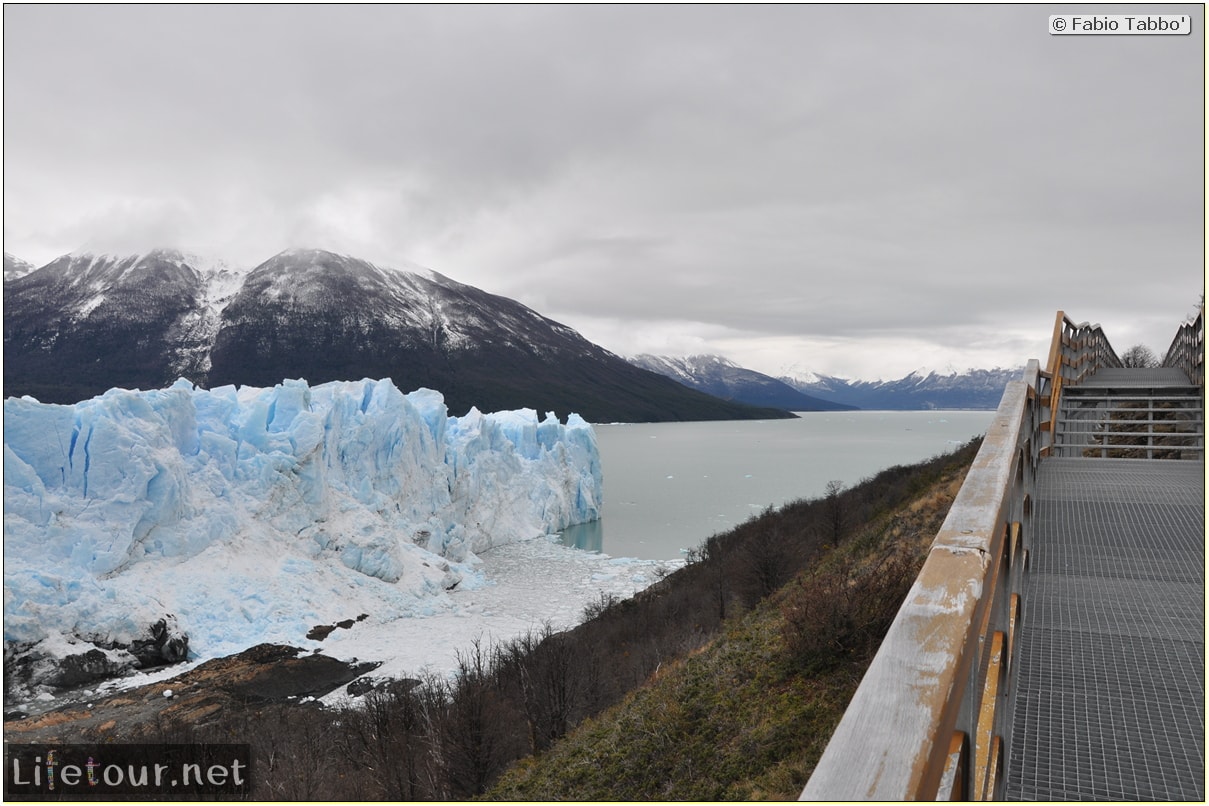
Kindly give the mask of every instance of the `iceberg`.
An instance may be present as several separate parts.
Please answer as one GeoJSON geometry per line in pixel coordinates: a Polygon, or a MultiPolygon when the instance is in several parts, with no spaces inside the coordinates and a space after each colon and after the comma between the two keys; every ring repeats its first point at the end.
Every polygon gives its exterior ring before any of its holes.
{"type": "Polygon", "coordinates": [[[190,658],[214,657],[265,641],[300,643],[310,627],[369,612],[379,621],[448,610],[449,590],[483,585],[477,552],[511,541],[529,539],[600,517],[601,469],[594,431],[575,413],[563,425],[552,412],[542,419],[531,409],[450,417],[441,394],[424,388],[404,395],[389,379],[310,385],[293,379],[271,388],[223,387],[203,391],[182,378],[166,390],[115,390],[73,405],[43,404],[29,397],[4,400],[5,646],[90,642],[106,650],[134,643],[165,618],[188,637],[190,658]]]}

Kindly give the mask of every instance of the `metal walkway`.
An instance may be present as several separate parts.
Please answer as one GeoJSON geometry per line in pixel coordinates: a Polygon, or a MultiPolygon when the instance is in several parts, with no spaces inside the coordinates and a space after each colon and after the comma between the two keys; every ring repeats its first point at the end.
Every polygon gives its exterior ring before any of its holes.
{"type": "Polygon", "coordinates": [[[1203,311],[1180,325],[1160,368],[1125,368],[1099,325],[1077,324],[1058,310],[1047,364],[1029,360],[1020,380],[1007,383],[996,416],[907,596],[799,797],[803,800],[1205,800],[1205,336],[1203,311]]]}
{"type": "Polygon", "coordinates": [[[1036,476],[1034,535],[1026,580],[1014,690],[1013,737],[1007,769],[1006,798],[1013,800],[1205,800],[1204,734],[1205,538],[1205,465],[1201,462],[1119,459],[1049,458],[1041,461],[1036,476]]]}
{"type": "Polygon", "coordinates": [[[1186,374],[1178,368],[1102,368],[1080,381],[1079,388],[1085,389],[1108,388],[1139,388],[1184,387],[1193,386],[1186,374]]]}

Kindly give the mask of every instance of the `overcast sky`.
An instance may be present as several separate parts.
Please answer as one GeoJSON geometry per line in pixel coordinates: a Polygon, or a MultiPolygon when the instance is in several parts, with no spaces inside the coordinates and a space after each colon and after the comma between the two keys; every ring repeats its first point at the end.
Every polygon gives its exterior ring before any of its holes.
{"type": "Polygon", "coordinates": [[[1119,351],[1140,341],[1161,354],[1204,290],[1205,22],[1200,6],[1134,7],[1193,15],[1191,36],[1050,36],[1047,15],[1081,7],[1009,6],[56,6],[4,6],[4,250],[39,265],[72,250],[126,252],[170,245],[254,265],[290,246],[326,248],[398,267],[409,261],[529,305],[618,353],[717,353],[772,375],[792,367],[866,379],[899,377],[915,369],[1008,366],[1045,356],[1056,310],[1101,323],[1119,351]]]}

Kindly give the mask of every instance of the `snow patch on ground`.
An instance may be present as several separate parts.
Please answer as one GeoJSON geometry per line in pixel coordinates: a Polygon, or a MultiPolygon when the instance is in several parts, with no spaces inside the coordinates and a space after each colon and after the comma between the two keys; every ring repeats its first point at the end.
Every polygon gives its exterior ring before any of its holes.
{"type": "MultiPolygon", "coordinates": [[[[486,647],[541,628],[547,622],[558,632],[582,622],[586,606],[600,601],[602,595],[626,599],[683,565],[683,561],[659,561],[609,557],[563,546],[547,537],[501,545],[482,554],[483,586],[450,594],[449,607],[425,616],[401,618],[369,618],[346,629],[336,629],[322,642],[310,642],[304,646],[321,648],[323,653],[342,660],[383,661],[383,665],[367,675],[373,678],[409,677],[425,671],[448,676],[456,669],[458,651],[465,652],[476,638],[486,647]]],[[[324,699],[331,704],[349,699],[341,689],[324,699]]],[[[355,618],[359,613],[350,613],[344,618],[355,618]]]]}
{"type": "MultiPolygon", "coordinates": [[[[282,636],[276,640],[346,661],[376,661],[382,664],[365,676],[372,679],[406,678],[428,673],[449,677],[456,671],[458,653],[468,651],[476,639],[487,647],[542,628],[547,622],[557,631],[582,623],[585,608],[606,596],[627,599],[685,564],[683,560],[660,561],[610,557],[564,546],[549,536],[502,545],[483,553],[476,586],[459,586],[427,611],[404,615],[378,611],[357,623],[362,607],[374,603],[350,599],[337,606],[326,621],[317,621],[312,627],[353,618],[352,628],[334,630],[322,642],[296,635],[282,636]]],[[[170,679],[199,666],[205,659],[201,659],[134,674],[54,696],[47,694],[41,704],[19,704],[29,714],[75,702],[84,703],[125,690],[170,679]]],[[[357,702],[341,687],[322,698],[326,705],[344,705],[357,702]]]]}

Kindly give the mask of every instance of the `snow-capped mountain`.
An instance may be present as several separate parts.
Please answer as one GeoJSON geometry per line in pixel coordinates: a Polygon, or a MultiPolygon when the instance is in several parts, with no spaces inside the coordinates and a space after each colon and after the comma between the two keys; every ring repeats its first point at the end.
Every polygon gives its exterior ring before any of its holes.
{"type": "Polygon", "coordinates": [[[4,270],[3,279],[5,282],[16,279],[33,271],[36,268],[31,264],[6,252],[4,254],[4,270]]]}
{"type": "Polygon", "coordinates": [[[994,410],[998,406],[1007,382],[1021,378],[1024,367],[1014,368],[977,369],[942,374],[932,371],[916,371],[900,379],[891,381],[852,381],[841,378],[796,370],[781,377],[783,381],[801,392],[869,410],[974,409],[994,410]]]}
{"type": "Polygon", "coordinates": [[[752,409],[689,390],[657,374],[642,370],[516,301],[479,290],[430,271],[403,271],[320,250],[287,250],[248,270],[163,249],[140,255],[69,254],[5,286],[4,395],[31,395],[47,402],[73,403],[115,387],[150,389],[164,387],[182,376],[206,388],[230,383],[269,387],[287,378],[303,378],[311,383],[389,377],[404,390],[426,387],[441,390],[452,412],[528,408],[565,414],[575,412],[594,422],[723,419],[789,415],[752,409]]]}
{"type": "Polygon", "coordinates": [[[212,311],[206,327],[199,327],[206,284],[202,271],[187,257],[173,250],[157,250],[141,255],[117,256],[73,253],[59,258],[29,274],[5,284],[5,395],[31,394],[47,402],[74,402],[116,386],[150,389],[166,385],[180,376],[196,377],[202,370],[185,357],[203,354],[205,341],[218,324],[212,311]]]}
{"type": "Polygon", "coordinates": [[[723,399],[760,406],[767,406],[797,411],[821,411],[851,409],[855,406],[831,402],[804,394],[781,380],[737,365],[724,357],[713,355],[697,355],[680,358],[676,357],[643,354],[629,358],[632,364],[666,376],[687,386],[723,399]]]}

